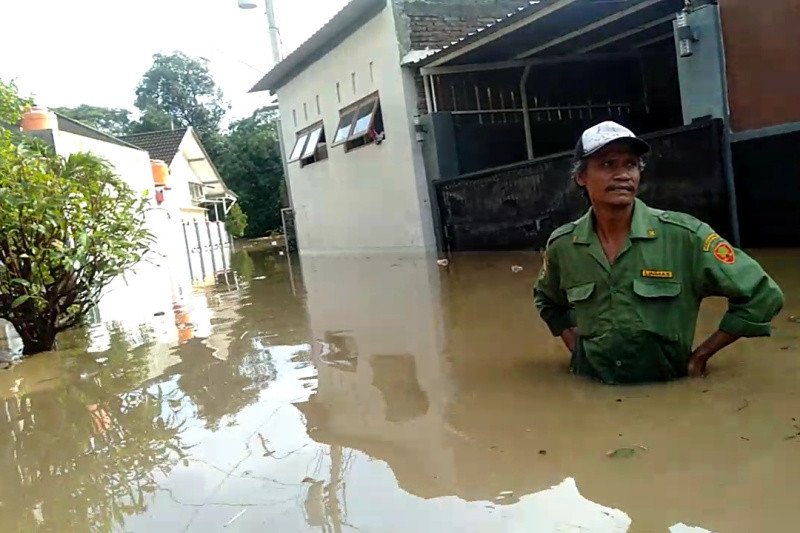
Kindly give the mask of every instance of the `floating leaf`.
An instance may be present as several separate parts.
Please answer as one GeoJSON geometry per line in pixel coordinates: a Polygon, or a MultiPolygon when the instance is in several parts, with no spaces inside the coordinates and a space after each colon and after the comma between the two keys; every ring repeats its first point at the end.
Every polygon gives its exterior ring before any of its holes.
{"type": "Polygon", "coordinates": [[[616,459],[621,458],[629,458],[633,457],[637,453],[635,448],[629,448],[620,448],[607,452],[608,457],[616,459]]]}

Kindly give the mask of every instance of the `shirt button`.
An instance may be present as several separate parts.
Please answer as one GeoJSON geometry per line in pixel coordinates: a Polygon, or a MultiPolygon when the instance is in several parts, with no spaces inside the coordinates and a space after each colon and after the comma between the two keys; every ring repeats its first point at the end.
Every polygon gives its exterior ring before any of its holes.
{"type": "Polygon", "coordinates": [[[616,361],[616,366],[619,367],[621,367],[622,366],[622,362],[619,360],[616,361]]]}

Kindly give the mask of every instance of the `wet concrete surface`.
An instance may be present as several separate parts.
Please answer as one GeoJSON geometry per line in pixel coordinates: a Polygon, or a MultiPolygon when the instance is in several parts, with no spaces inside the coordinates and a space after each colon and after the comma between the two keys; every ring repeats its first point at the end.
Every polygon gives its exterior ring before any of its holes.
{"type": "MultiPolygon", "coordinates": [[[[712,360],[708,379],[615,389],[568,375],[568,355],[536,316],[530,297],[540,258],[535,254],[462,255],[443,267],[425,256],[309,257],[293,260],[256,251],[240,252],[233,260],[241,282],[195,295],[193,304],[135,330],[98,326],[60,338],[61,352],[39,355],[0,372],[0,531],[592,531],[665,532],[680,522],[718,532],[790,531],[800,519],[796,490],[800,471],[800,250],[756,252],[788,297],[771,338],[741,341],[712,360]]],[[[697,336],[713,332],[726,306],[723,300],[705,302],[697,336]]]]}

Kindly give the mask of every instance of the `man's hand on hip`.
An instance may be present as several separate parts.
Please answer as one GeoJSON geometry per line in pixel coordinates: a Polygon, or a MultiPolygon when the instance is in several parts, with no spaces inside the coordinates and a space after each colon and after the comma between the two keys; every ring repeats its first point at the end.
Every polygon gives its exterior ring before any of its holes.
{"type": "Polygon", "coordinates": [[[561,334],[561,338],[570,353],[574,353],[577,346],[578,338],[577,329],[573,327],[564,330],[561,334]]]}

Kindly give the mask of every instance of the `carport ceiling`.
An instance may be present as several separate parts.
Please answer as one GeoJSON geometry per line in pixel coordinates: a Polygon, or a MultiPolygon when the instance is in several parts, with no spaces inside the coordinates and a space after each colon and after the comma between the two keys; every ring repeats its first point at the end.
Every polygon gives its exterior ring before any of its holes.
{"type": "Polygon", "coordinates": [[[418,65],[423,67],[448,66],[522,60],[586,53],[609,53],[629,51],[639,45],[670,38],[674,16],[684,7],[684,0],[550,0],[531,4],[497,23],[485,28],[422,60],[418,65]]]}

